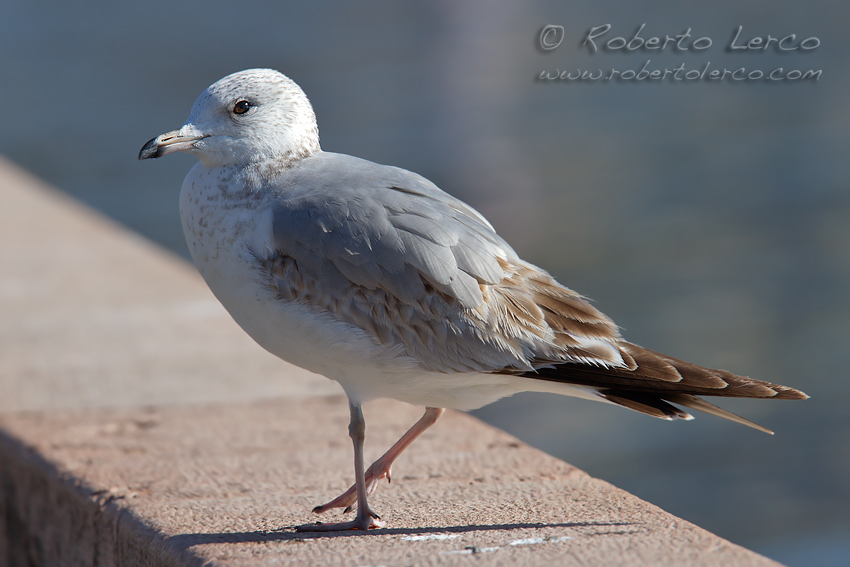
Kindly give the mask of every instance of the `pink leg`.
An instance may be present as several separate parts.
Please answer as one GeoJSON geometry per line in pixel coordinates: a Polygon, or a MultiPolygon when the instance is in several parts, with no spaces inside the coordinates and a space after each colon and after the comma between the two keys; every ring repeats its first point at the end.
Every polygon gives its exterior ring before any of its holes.
{"type": "Polygon", "coordinates": [[[378,515],[371,511],[366,501],[367,494],[364,478],[363,447],[365,436],[365,422],[360,405],[350,401],[350,408],[351,418],[349,426],[349,434],[353,441],[355,461],[355,488],[358,498],[358,507],[355,519],[348,522],[329,524],[318,523],[301,525],[296,527],[296,531],[329,531],[354,530],[367,530],[371,528],[383,527],[384,523],[380,521],[378,515]]]}
{"type": "MultiPolygon", "coordinates": [[[[365,486],[365,496],[371,494],[377,486],[379,481],[384,478],[391,481],[391,467],[396,459],[414,440],[435,423],[445,410],[441,408],[428,407],[422,417],[382,456],[373,463],[366,472],[364,480],[365,486]]],[[[356,502],[360,504],[357,482],[351,487],[344,493],[332,501],[312,509],[316,513],[322,513],[335,508],[345,508],[345,512],[349,511],[356,502]]]]}

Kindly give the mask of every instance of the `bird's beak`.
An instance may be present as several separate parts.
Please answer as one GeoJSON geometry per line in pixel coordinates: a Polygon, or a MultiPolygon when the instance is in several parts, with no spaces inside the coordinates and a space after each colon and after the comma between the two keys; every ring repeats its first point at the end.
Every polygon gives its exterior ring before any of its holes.
{"type": "Polygon", "coordinates": [[[181,133],[184,129],[180,130],[175,130],[158,136],[148,141],[141,149],[138,158],[140,160],[152,158],[158,158],[171,153],[194,149],[196,142],[209,136],[203,135],[198,135],[194,133],[181,133]]]}

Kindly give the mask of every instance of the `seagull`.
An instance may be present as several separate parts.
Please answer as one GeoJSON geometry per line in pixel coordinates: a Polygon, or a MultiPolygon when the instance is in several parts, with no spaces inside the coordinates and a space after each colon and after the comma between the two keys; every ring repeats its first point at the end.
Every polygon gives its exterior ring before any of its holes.
{"type": "Polygon", "coordinates": [[[185,151],[200,159],[184,180],[180,194],[180,214],[191,257],[210,288],[237,323],[262,347],[284,360],[339,382],[348,397],[356,483],[343,494],[312,511],[357,508],[354,520],[338,523],[311,523],[295,528],[304,531],[365,530],[386,525],[366,502],[382,479],[390,480],[393,462],[414,440],[437,421],[446,408],[472,410],[513,394],[529,391],[566,395],[614,404],[666,420],[693,419],[683,408],[705,412],[773,434],[767,429],[705,401],[700,396],[793,399],[808,398],[798,390],[700,366],[634,345],[622,337],[616,324],[582,296],[559,283],[544,270],[522,260],[480,213],[414,172],[320,149],[317,121],[308,97],[295,82],[273,69],[253,69],[230,74],[207,88],[197,99],[184,126],[149,140],[140,151],[139,160],[185,151]],[[364,470],[365,423],[361,404],[377,398],[390,398],[425,407],[424,415],[384,455],[364,470]]]}

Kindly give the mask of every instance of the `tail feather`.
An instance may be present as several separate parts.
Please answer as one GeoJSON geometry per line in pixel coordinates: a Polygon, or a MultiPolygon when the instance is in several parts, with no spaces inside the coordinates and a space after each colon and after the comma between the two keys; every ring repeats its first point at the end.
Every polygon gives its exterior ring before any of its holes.
{"type": "Polygon", "coordinates": [[[693,416],[674,406],[668,403],[664,400],[656,396],[632,392],[612,391],[608,391],[602,390],[597,393],[608,401],[627,408],[659,418],[667,420],[681,419],[688,420],[692,420],[693,416]]]}
{"type": "Polygon", "coordinates": [[[684,394],[710,396],[786,399],[808,399],[807,394],[793,388],[736,375],[724,370],[706,368],[621,341],[618,345],[622,353],[629,354],[629,362],[635,364],[635,369],[628,362],[626,367],[606,367],[577,363],[548,364],[521,375],[531,378],[587,386],[601,390],[631,391],[664,396],[670,394],[684,394]]]}
{"type": "Polygon", "coordinates": [[[773,431],[753,422],[710,403],[696,396],[685,394],[665,395],[667,401],[686,407],[690,409],[697,410],[741,424],[745,425],[766,433],[773,435],[773,431]]]}
{"type": "Polygon", "coordinates": [[[706,368],[622,341],[616,343],[623,357],[624,367],[605,367],[571,362],[542,366],[533,371],[519,374],[524,377],[584,387],[609,402],[662,419],[692,419],[691,415],[672,404],[707,413],[772,434],[773,432],[759,425],[707,402],[698,396],[739,397],[777,399],[808,399],[807,394],[793,388],[736,375],[724,370],[706,368]]]}

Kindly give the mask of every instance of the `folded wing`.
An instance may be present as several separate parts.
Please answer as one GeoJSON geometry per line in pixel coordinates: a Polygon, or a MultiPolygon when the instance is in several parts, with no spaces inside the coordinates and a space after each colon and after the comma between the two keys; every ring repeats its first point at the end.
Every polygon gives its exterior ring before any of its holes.
{"type": "Polygon", "coordinates": [[[580,295],[556,282],[548,273],[523,261],[478,212],[414,173],[338,154],[318,153],[281,174],[274,188],[279,194],[273,209],[273,245],[268,254],[257,259],[282,299],[312,304],[371,334],[379,342],[397,347],[431,371],[503,373],[585,387],[594,390],[604,400],[663,419],[690,418],[679,406],[702,411],[760,428],[697,397],[708,396],[803,399],[806,395],[794,389],[699,366],[636,346],[622,339],[615,324],[580,295]]]}

